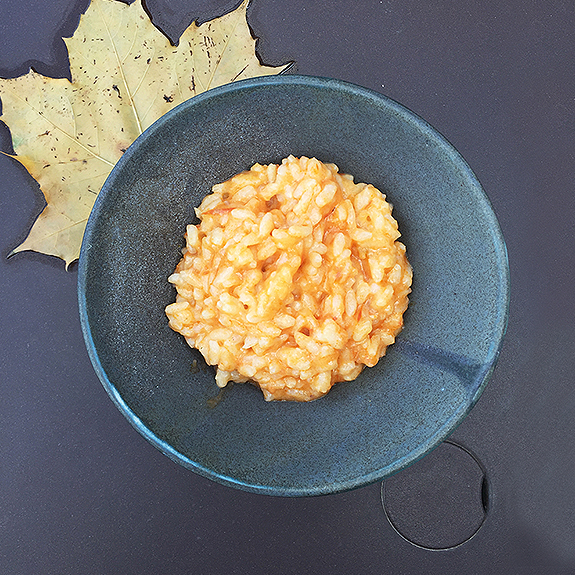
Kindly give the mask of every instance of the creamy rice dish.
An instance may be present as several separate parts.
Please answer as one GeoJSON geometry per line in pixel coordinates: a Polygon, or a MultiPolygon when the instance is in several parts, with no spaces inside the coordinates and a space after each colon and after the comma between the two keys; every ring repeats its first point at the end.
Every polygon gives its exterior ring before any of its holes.
{"type": "Polygon", "coordinates": [[[200,351],[209,365],[217,366],[215,381],[220,388],[231,382],[252,382],[259,386],[266,400],[310,401],[325,395],[336,382],[354,380],[365,366],[374,366],[402,328],[413,276],[391,207],[382,193],[370,184],[355,183],[350,175],[340,174],[337,166],[313,158],[289,156],[279,165],[257,165],[216,186],[195,211],[201,223],[187,227],[183,257],[169,280],[177,290],[176,301],[165,308],[170,327],[184,336],[188,344],[200,351]]]}

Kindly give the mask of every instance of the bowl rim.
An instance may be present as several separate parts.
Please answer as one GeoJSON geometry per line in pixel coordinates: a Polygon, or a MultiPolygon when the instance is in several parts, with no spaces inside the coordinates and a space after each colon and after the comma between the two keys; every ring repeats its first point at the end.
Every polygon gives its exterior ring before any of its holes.
{"type": "Polygon", "coordinates": [[[508,253],[503,234],[491,202],[472,169],[457,149],[435,128],[416,113],[397,101],[377,91],[349,82],[328,77],[293,74],[281,74],[237,81],[214,88],[188,99],[168,112],[153,123],[134,141],[116,164],[105,181],[96,199],[87,223],[79,256],[77,292],[81,328],[90,360],[101,383],[112,401],[135,429],[153,445],[172,460],[202,476],[222,484],[255,493],[277,496],[293,497],[312,496],[339,493],[366,486],[390,476],[414,463],[432,451],[451,435],[464,420],[480,398],[494,370],[501,351],[509,320],[510,288],[510,275],[508,253]],[[207,100],[229,93],[276,85],[288,85],[335,89],[368,99],[393,110],[403,119],[407,118],[431,139],[438,143],[454,163],[459,166],[474,185],[477,196],[485,205],[490,218],[494,249],[499,265],[498,320],[494,328],[494,337],[484,364],[485,368],[478,379],[482,380],[467,402],[462,403],[444,423],[435,434],[428,437],[414,449],[385,467],[348,480],[312,487],[282,487],[249,483],[217,472],[190,459],[152,432],[129,406],[109,378],[100,361],[93,338],[87,310],[87,277],[91,236],[97,218],[105,202],[108,190],[113,184],[116,175],[137,150],[141,143],[150,137],[175,115],[181,114],[207,100]]]}

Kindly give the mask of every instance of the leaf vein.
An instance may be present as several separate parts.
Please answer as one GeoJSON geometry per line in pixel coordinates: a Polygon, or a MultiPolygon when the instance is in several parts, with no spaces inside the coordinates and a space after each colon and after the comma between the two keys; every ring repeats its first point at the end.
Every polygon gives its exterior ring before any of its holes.
{"type": "Polygon", "coordinates": [[[70,134],[47,117],[28,102],[15,93],[14,97],[20,100],[23,104],[27,106],[43,119],[52,125],[53,128],[57,130],[62,134],[77,144],[88,153],[95,158],[100,160],[105,163],[113,167],[114,163],[110,162],[96,153],[95,153],[82,143],[76,138],[70,134]]]}
{"type": "Polygon", "coordinates": [[[124,67],[122,61],[118,52],[116,44],[105,17],[102,13],[102,9],[98,3],[97,5],[105,28],[109,38],[110,43],[112,46],[122,80],[132,109],[139,133],[140,135],[143,131],[136,107],[135,106],[124,71],[124,67]]]}
{"type": "Polygon", "coordinates": [[[74,223],[63,227],[51,233],[43,235],[42,238],[45,239],[60,235],[61,233],[86,222],[87,222],[88,218],[84,218],[77,221],[75,221],[71,218],[65,214],[61,214],[74,223]]]}
{"type": "Polygon", "coordinates": [[[225,43],[223,48],[220,53],[213,70],[210,78],[208,82],[208,90],[211,86],[215,76],[216,72],[220,65],[224,55],[228,48],[232,38],[235,34],[237,28],[241,21],[241,17],[235,13],[234,14],[235,17],[237,15],[232,31],[228,36],[225,43]]]}

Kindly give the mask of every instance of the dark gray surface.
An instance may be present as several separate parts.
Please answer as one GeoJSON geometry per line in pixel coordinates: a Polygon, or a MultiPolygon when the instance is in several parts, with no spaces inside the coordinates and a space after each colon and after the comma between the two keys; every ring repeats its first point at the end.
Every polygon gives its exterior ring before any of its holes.
{"type": "MultiPolygon", "coordinates": [[[[272,65],[295,59],[299,73],[337,77],[379,90],[422,115],[460,150],[482,183],[498,215],[509,250],[512,286],[509,330],[495,375],[476,407],[452,437],[473,451],[486,467],[491,484],[490,513],[474,539],[452,551],[434,552],[418,549],[399,537],[387,522],[381,506],[379,484],[344,494],[308,499],[278,499],[241,492],[210,482],[172,463],[137,434],[109,400],[92,369],[81,337],[76,302],[76,271],[65,272],[62,262],[32,253],[5,257],[22,239],[42,204],[33,184],[17,164],[0,156],[0,396],[0,572],[9,574],[194,573],[357,573],[440,574],[449,573],[572,574],[575,570],[575,472],[574,315],[574,99],[575,5],[563,0],[542,1],[421,3],[414,0],[381,2],[255,0],[248,14],[264,61],[272,65]]],[[[0,0],[0,73],[4,76],[25,72],[30,61],[43,73],[65,75],[64,48],[57,34],[71,33],[85,0],[0,0]]],[[[195,16],[204,18],[233,7],[234,2],[148,2],[153,16],[175,35],[195,16]]],[[[5,128],[1,128],[2,149],[8,149],[5,128]]]]}

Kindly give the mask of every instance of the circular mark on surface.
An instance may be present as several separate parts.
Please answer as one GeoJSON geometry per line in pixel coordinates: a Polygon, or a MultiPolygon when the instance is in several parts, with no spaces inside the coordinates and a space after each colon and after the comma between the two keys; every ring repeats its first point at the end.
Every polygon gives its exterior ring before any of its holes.
{"type": "Polygon", "coordinates": [[[399,473],[383,481],[381,489],[382,505],[389,522],[399,535],[414,545],[428,550],[447,550],[461,545],[469,540],[479,531],[487,516],[489,508],[489,484],[485,467],[471,451],[451,441],[446,441],[425,457],[399,473]]]}

